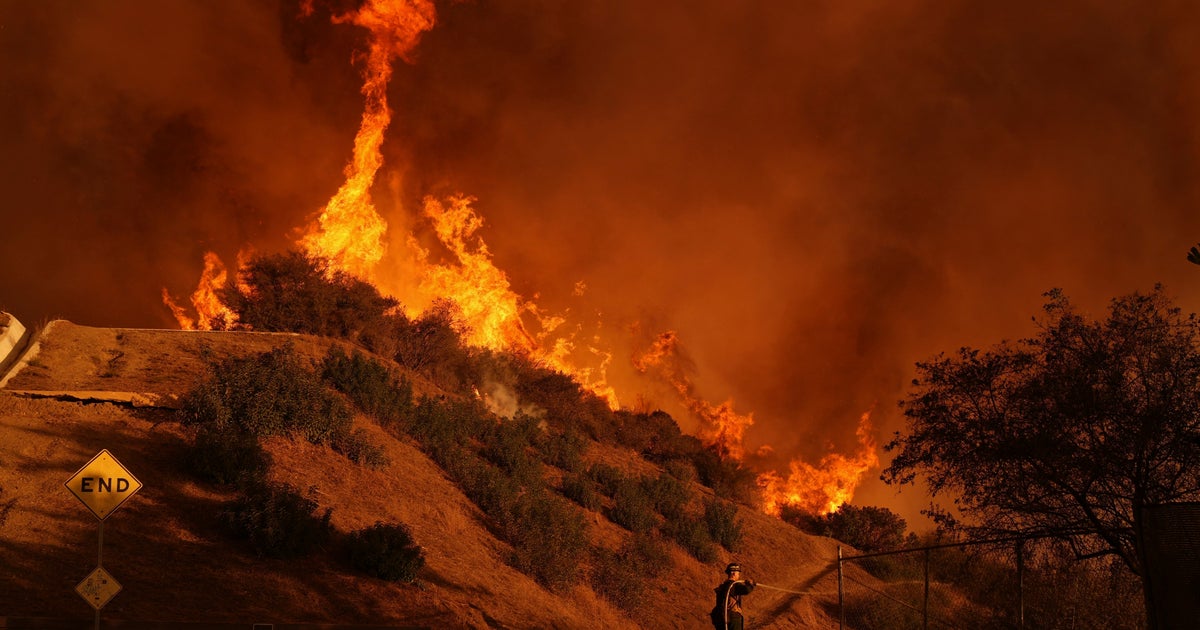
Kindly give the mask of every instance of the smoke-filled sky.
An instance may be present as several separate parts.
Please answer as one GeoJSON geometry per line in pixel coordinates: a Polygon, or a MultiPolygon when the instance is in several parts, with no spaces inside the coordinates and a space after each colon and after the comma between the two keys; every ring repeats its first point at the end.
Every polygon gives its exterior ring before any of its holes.
{"type": "MultiPolygon", "coordinates": [[[[696,367],[697,392],[756,417],[747,442],[815,460],[828,449],[853,451],[855,421],[873,404],[881,441],[902,425],[895,403],[903,397],[915,362],[945,350],[1027,336],[1048,288],[1061,287],[1084,309],[1101,316],[1108,299],[1162,282],[1185,310],[1200,310],[1200,269],[1183,258],[1200,236],[1200,5],[1191,2],[765,1],[478,0],[438,3],[438,21],[407,64],[398,61],[388,94],[394,112],[374,197],[393,228],[421,226],[415,211],[424,195],[470,194],[485,222],[481,235],[519,294],[587,325],[601,320],[606,344],[616,352],[613,379],[628,403],[640,395],[675,412],[686,430],[695,427],[658,387],[633,377],[627,361],[639,337],[675,329],[696,367]]],[[[231,262],[246,245],[268,253],[288,246],[339,187],[362,111],[361,78],[351,60],[366,31],[329,20],[354,2],[321,3],[305,18],[295,0],[0,1],[0,306],[31,326],[56,316],[100,326],[175,326],[159,293],[185,297],[195,286],[206,250],[231,262]]],[[[900,497],[876,480],[854,502],[898,507],[925,501],[911,489],[900,497]]]]}

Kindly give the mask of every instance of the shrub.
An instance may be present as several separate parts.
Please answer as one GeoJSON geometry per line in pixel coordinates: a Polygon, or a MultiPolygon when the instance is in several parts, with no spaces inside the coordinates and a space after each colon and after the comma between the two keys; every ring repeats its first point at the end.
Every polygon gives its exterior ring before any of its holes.
{"type": "Polygon", "coordinates": [[[613,496],[614,506],[608,511],[608,516],[612,521],[634,533],[643,533],[648,531],[656,524],[656,518],[654,512],[653,503],[639,482],[627,479],[619,483],[613,496]]]}
{"type": "Polygon", "coordinates": [[[714,500],[705,500],[704,513],[704,519],[708,532],[713,540],[729,551],[736,551],[742,539],[742,523],[736,518],[737,508],[735,504],[714,500]]]}
{"type": "Polygon", "coordinates": [[[417,320],[397,328],[395,360],[402,365],[425,375],[448,391],[463,393],[469,392],[475,378],[469,350],[461,343],[461,335],[467,330],[461,320],[461,311],[454,302],[440,298],[417,320]]]}
{"type": "Polygon", "coordinates": [[[332,530],[330,523],[331,510],[327,509],[322,516],[315,516],[316,502],[302,496],[292,486],[285,484],[263,484],[247,489],[244,495],[233,502],[225,514],[226,521],[236,534],[249,539],[257,552],[261,555],[276,558],[293,558],[309,554],[329,540],[332,530]]]}
{"type": "Polygon", "coordinates": [[[469,499],[488,515],[501,522],[505,520],[521,495],[522,488],[514,479],[505,474],[503,470],[468,452],[459,450],[460,461],[453,469],[453,476],[469,499]]]}
{"type": "Polygon", "coordinates": [[[187,453],[186,462],[191,471],[202,479],[219,484],[234,484],[240,487],[248,487],[265,481],[271,462],[270,455],[262,447],[257,437],[235,426],[212,424],[202,426],[198,431],[193,448],[187,453]]]}
{"type": "Polygon", "coordinates": [[[607,496],[612,497],[616,492],[618,488],[625,480],[624,474],[617,468],[608,464],[596,463],[589,467],[587,474],[588,477],[595,481],[600,490],[607,496]]]}
{"type": "Polygon", "coordinates": [[[347,549],[351,565],[356,569],[374,577],[394,582],[412,582],[416,577],[418,571],[424,566],[425,560],[422,548],[415,544],[407,527],[402,524],[386,524],[377,521],[373,526],[353,532],[347,540],[347,549]]]}
{"type": "Polygon", "coordinates": [[[405,378],[397,379],[386,366],[356,351],[349,356],[337,345],[330,349],[321,365],[321,375],[324,380],[343,393],[364,413],[371,416],[384,426],[396,423],[407,425],[413,411],[413,395],[411,383],[405,378]]]}
{"type": "Polygon", "coordinates": [[[343,400],[325,388],[316,374],[302,365],[289,344],[281,348],[250,357],[232,358],[213,364],[213,377],[184,398],[180,419],[186,424],[215,424],[219,426],[231,423],[257,437],[299,434],[314,443],[325,443],[348,432],[352,421],[352,413],[343,400]]]}
{"type": "Polygon", "coordinates": [[[562,590],[576,583],[580,575],[580,566],[589,548],[584,518],[578,510],[556,496],[545,492],[528,492],[520,497],[507,516],[505,525],[506,537],[514,546],[513,564],[516,568],[532,576],[540,583],[553,590],[562,590]]]}
{"type": "Polygon", "coordinates": [[[686,484],[697,481],[697,472],[695,466],[691,461],[684,459],[671,459],[664,462],[663,466],[666,473],[686,484]]]}
{"type": "Polygon", "coordinates": [[[655,536],[642,534],[635,536],[616,551],[596,547],[593,553],[590,581],[596,592],[627,613],[634,613],[642,607],[646,600],[645,581],[654,579],[670,566],[669,553],[655,536]]]}
{"type": "Polygon", "coordinates": [[[577,474],[571,474],[563,477],[562,488],[564,496],[588,510],[597,511],[603,506],[603,497],[599,492],[594,481],[585,476],[577,474]]]}
{"type": "Polygon", "coordinates": [[[664,473],[655,478],[643,478],[642,483],[643,489],[652,502],[656,511],[669,521],[680,517],[693,496],[683,483],[673,476],[664,473]]]}
{"type": "Polygon", "coordinates": [[[523,485],[529,485],[541,479],[541,465],[531,451],[533,442],[540,433],[537,419],[519,414],[515,419],[492,424],[487,433],[481,436],[484,442],[483,452],[486,457],[523,485]]]}
{"type": "Polygon", "coordinates": [[[356,429],[351,432],[334,438],[332,448],[337,452],[342,454],[351,461],[369,468],[378,470],[387,466],[389,462],[382,446],[372,441],[366,431],[362,429],[356,429]]]}
{"type": "Polygon", "coordinates": [[[700,482],[711,488],[718,497],[750,504],[756,499],[756,477],[754,472],[736,460],[724,458],[715,448],[710,447],[698,451],[693,458],[700,482]]]}
{"type": "Polygon", "coordinates": [[[281,254],[259,256],[251,259],[239,273],[239,281],[220,291],[222,301],[238,314],[238,327],[267,331],[286,331],[344,338],[359,342],[374,350],[384,350],[380,342],[392,342],[394,328],[406,321],[398,311],[399,301],[383,296],[371,285],[347,274],[329,269],[327,261],[295,251],[281,254]]]}
{"type": "Polygon", "coordinates": [[[844,503],[838,510],[825,515],[813,515],[786,506],[781,513],[781,518],[808,533],[835,538],[865,552],[871,552],[898,549],[905,544],[906,523],[904,519],[887,508],[867,506],[862,508],[844,503]]]}
{"type": "Polygon", "coordinates": [[[551,432],[541,437],[538,441],[538,447],[545,462],[569,472],[577,472],[582,469],[583,463],[582,456],[587,446],[587,440],[576,430],[568,428],[559,431],[551,432]]]}
{"type": "Polygon", "coordinates": [[[717,556],[715,546],[709,533],[706,524],[700,520],[685,516],[668,523],[667,534],[682,548],[699,561],[705,563],[715,562],[717,556]]]}
{"type": "Polygon", "coordinates": [[[464,444],[473,437],[484,436],[495,422],[486,416],[485,412],[470,403],[458,401],[448,401],[443,398],[422,397],[413,412],[413,419],[410,429],[411,435],[422,443],[424,449],[436,458],[439,451],[458,445],[464,444]]]}

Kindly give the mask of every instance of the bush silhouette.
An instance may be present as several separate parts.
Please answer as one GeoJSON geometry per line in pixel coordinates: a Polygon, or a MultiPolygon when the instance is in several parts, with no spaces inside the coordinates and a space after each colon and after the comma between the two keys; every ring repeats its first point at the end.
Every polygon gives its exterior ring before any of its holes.
{"type": "Polygon", "coordinates": [[[223,425],[214,423],[202,426],[198,431],[193,446],[185,457],[189,469],[201,479],[223,485],[232,484],[242,488],[265,482],[271,462],[270,455],[262,447],[257,437],[241,428],[229,424],[223,425]]]}
{"type": "Polygon", "coordinates": [[[356,351],[349,355],[340,347],[334,346],[328,352],[321,365],[321,377],[339,391],[347,395],[356,407],[385,427],[395,423],[407,425],[412,415],[414,404],[411,383],[405,378],[398,378],[384,365],[356,351]]]}
{"type": "Polygon", "coordinates": [[[424,552],[413,540],[408,528],[402,524],[385,524],[377,521],[373,526],[352,532],[347,541],[347,550],[350,562],[355,569],[377,578],[398,582],[412,582],[425,563],[424,552]]]}
{"type": "Polygon", "coordinates": [[[730,551],[737,551],[743,535],[741,522],[736,518],[738,508],[735,504],[717,499],[704,501],[704,520],[709,534],[713,541],[730,551]]]}
{"type": "Polygon", "coordinates": [[[328,541],[332,532],[330,522],[331,510],[327,509],[322,516],[315,516],[316,502],[302,496],[291,485],[268,483],[248,488],[243,496],[233,501],[224,515],[226,522],[237,535],[248,539],[260,555],[276,558],[296,558],[313,552],[328,541]]]}
{"type": "Polygon", "coordinates": [[[212,365],[213,376],[184,398],[179,416],[184,424],[211,424],[222,428],[229,423],[257,437],[277,435],[294,436],[299,435],[314,443],[326,443],[349,433],[353,415],[342,398],[327,390],[315,373],[302,365],[292,346],[288,345],[255,356],[230,358],[212,365]]]}
{"type": "Polygon", "coordinates": [[[396,330],[408,322],[399,311],[399,302],[392,298],[384,297],[370,284],[344,273],[329,269],[327,261],[295,251],[280,254],[259,256],[251,259],[239,273],[239,281],[220,291],[220,297],[238,316],[237,327],[265,331],[287,331],[349,339],[382,354],[391,354],[396,330]]]}

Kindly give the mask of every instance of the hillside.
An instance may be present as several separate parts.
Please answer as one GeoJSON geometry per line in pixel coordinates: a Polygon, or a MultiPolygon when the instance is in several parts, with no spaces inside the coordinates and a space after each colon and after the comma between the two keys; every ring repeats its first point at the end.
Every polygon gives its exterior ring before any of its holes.
{"type": "MultiPolygon", "coordinates": [[[[270,476],[307,490],[323,509],[331,508],[335,528],[344,533],[382,521],[404,522],[425,551],[426,563],[414,585],[396,584],[355,574],[330,551],[291,561],[263,559],[223,530],[218,514],[234,492],[196,481],[181,464],[194,433],[177,422],[172,408],[180,396],[208,374],[208,358],[250,355],[291,342],[299,356],[319,359],[335,341],[300,335],[235,332],[197,332],[93,328],[56,320],[39,333],[35,346],[0,392],[0,550],[5,568],[0,574],[0,616],[89,619],[93,611],[73,589],[96,566],[97,521],[62,484],[100,449],[108,449],[146,485],[105,523],[104,566],[124,587],[103,612],[106,619],[219,622],[311,622],[441,628],[590,628],[605,627],[706,628],[712,590],[731,554],[721,550],[717,563],[701,564],[675,545],[669,545],[672,569],[653,581],[629,586],[644,591],[649,599],[634,622],[583,584],[555,594],[506,564],[508,546],[490,533],[485,517],[428,457],[409,441],[394,438],[363,416],[354,420],[385,448],[390,464],[380,471],[358,466],[325,447],[274,437],[265,443],[274,460],[270,476]]],[[[742,508],[744,541],[737,557],[750,577],[784,590],[758,589],[750,600],[751,627],[836,627],[835,541],[807,535],[780,521],[742,508]]],[[[629,451],[593,442],[584,458],[632,469],[655,470],[655,466],[629,451]]],[[[588,512],[589,538],[615,547],[629,534],[597,512],[588,512]]],[[[411,376],[417,392],[436,393],[433,385],[411,376]]],[[[697,485],[693,489],[699,497],[712,492],[697,485]]]]}

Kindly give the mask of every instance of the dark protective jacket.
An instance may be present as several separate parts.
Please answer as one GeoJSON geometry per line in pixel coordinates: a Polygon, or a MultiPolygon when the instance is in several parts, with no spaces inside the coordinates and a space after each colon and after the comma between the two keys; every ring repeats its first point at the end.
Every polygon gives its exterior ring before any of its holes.
{"type": "Polygon", "coordinates": [[[742,598],[754,590],[756,584],[752,581],[738,580],[740,581],[727,580],[714,589],[716,597],[716,603],[710,614],[714,627],[718,630],[726,630],[731,619],[742,618],[742,598]]]}

